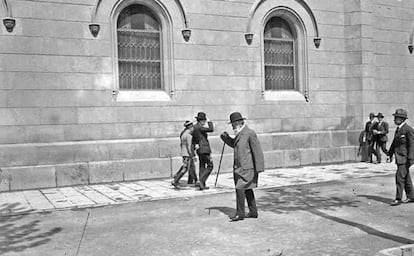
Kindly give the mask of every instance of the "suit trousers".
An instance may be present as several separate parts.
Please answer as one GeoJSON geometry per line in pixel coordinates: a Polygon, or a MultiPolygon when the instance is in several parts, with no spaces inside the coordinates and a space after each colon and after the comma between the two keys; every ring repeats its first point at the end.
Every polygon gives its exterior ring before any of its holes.
{"type": "Polygon", "coordinates": [[[373,162],[372,157],[372,155],[373,153],[378,161],[378,159],[377,151],[375,149],[375,141],[373,140],[369,140],[371,141],[368,141],[369,145],[368,148],[368,152],[369,162],[373,162]]]}
{"type": "Polygon", "coordinates": [[[396,180],[396,195],[395,199],[398,200],[402,200],[402,195],[404,190],[405,190],[406,196],[408,199],[414,199],[413,188],[412,180],[411,179],[409,169],[409,165],[407,164],[397,164],[397,171],[395,176],[396,180]]]}
{"type": "Polygon", "coordinates": [[[241,217],[245,217],[245,201],[247,198],[247,201],[249,209],[251,215],[256,215],[257,217],[257,209],[255,199],[255,197],[252,189],[236,189],[236,214],[241,217]]]}
{"type": "Polygon", "coordinates": [[[377,139],[375,149],[378,163],[379,162],[381,162],[381,155],[380,148],[387,156],[388,154],[388,152],[386,148],[386,143],[387,142],[378,140],[377,139]]]}
{"type": "Polygon", "coordinates": [[[210,154],[199,154],[199,174],[200,184],[200,188],[204,188],[206,185],[206,181],[211,173],[213,169],[213,163],[210,154]]]}
{"type": "MultiPolygon", "coordinates": [[[[188,170],[189,172],[189,180],[192,175],[195,175],[195,169],[194,163],[192,158],[190,157],[184,156],[182,165],[173,178],[174,178],[174,183],[178,183],[179,181],[188,170]]],[[[197,180],[197,177],[195,176],[195,180],[197,180]]]]}

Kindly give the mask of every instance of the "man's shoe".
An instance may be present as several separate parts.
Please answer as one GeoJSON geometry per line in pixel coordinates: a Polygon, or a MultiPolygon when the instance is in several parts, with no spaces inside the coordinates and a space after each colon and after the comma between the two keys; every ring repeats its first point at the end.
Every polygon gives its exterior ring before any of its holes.
{"type": "Polygon", "coordinates": [[[234,215],[236,216],[230,218],[230,222],[234,222],[242,220],[244,220],[244,217],[238,215],[234,215]]]}
{"type": "Polygon", "coordinates": [[[258,215],[257,214],[253,214],[249,212],[246,217],[247,218],[258,218],[258,215]]]}
{"type": "Polygon", "coordinates": [[[171,183],[172,187],[173,185],[175,189],[180,189],[179,185],[180,184],[173,181],[171,183]]]}
{"type": "Polygon", "coordinates": [[[395,206],[399,205],[403,203],[402,200],[393,200],[395,201],[391,202],[390,206],[391,204],[391,206],[395,206]]]}
{"type": "Polygon", "coordinates": [[[412,199],[407,199],[402,202],[404,203],[414,203],[414,198],[410,198],[412,199]]]}

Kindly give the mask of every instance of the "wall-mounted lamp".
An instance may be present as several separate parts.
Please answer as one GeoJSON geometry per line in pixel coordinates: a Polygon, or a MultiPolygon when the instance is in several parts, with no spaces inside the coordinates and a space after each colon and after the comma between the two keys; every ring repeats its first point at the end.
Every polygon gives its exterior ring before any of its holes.
{"type": "Polygon", "coordinates": [[[191,36],[191,30],[189,29],[183,29],[182,31],[182,35],[185,41],[188,42],[191,36]]]}
{"type": "Polygon", "coordinates": [[[248,45],[250,45],[252,42],[254,35],[253,33],[247,33],[243,36],[245,36],[245,39],[248,45]]]}
{"type": "Polygon", "coordinates": [[[12,32],[14,28],[16,23],[15,19],[9,18],[5,18],[4,20],[3,18],[3,23],[6,28],[6,29],[8,32],[12,32]]]}
{"type": "Polygon", "coordinates": [[[408,49],[410,54],[414,53],[413,52],[413,46],[411,43],[409,46],[408,44],[408,49]]]}
{"type": "Polygon", "coordinates": [[[94,24],[90,24],[89,27],[91,33],[94,37],[98,37],[97,36],[100,30],[100,25],[95,23],[94,24]]]}
{"type": "Polygon", "coordinates": [[[314,44],[316,48],[319,48],[321,42],[321,38],[319,37],[315,37],[314,40],[314,44]]]}

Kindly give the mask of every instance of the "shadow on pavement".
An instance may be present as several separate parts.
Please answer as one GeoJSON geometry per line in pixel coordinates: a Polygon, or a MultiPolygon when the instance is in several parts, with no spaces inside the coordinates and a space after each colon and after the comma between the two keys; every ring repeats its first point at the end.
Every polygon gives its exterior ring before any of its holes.
{"type": "MultiPolygon", "coordinates": [[[[0,255],[9,252],[21,252],[29,248],[39,246],[47,243],[51,240],[50,237],[62,231],[62,228],[54,228],[48,231],[44,232],[41,231],[39,226],[41,221],[37,220],[30,221],[25,223],[24,219],[28,215],[14,215],[12,216],[6,216],[0,217],[0,255]]],[[[22,208],[18,202],[13,204],[4,204],[0,205],[0,212],[13,212],[17,211],[22,208]]],[[[31,211],[27,211],[24,213],[28,213],[31,211]]]]}
{"type": "Polygon", "coordinates": [[[210,211],[211,210],[216,210],[221,212],[225,214],[229,217],[231,217],[235,215],[236,211],[234,208],[226,207],[207,207],[209,208],[205,208],[210,211]]]}
{"type": "Polygon", "coordinates": [[[381,202],[386,204],[390,204],[393,200],[389,199],[391,198],[386,198],[378,196],[370,195],[358,195],[358,197],[361,197],[376,201],[381,202]]]}
{"type": "MultiPolygon", "coordinates": [[[[412,244],[414,241],[406,238],[387,233],[381,231],[366,225],[333,216],[321,211],[322,210],[335,210],[341,207],[358,207],[357,203],[361,201],[352,200],[348,200],[336,197],[329,197],[321,196],[319,192],[310,190],[312,189],[301,187],[287,187],[285,188],[280,188],[268,190],[265,196],[260,197],[257,201],[258,206],[260,210],[274,212],[278,214],[284,214],[296,211],[305,211],[323,218],[360,229],[362,231],[368,234],[373,235],[400,243],[405,244],[412,244]]],[[[374,197],[378,200],[384,200],[384,198],[374,197]]]]}

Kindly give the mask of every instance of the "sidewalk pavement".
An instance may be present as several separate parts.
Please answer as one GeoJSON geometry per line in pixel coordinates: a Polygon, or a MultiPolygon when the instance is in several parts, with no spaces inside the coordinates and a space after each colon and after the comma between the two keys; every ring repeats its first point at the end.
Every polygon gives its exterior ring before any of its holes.
{"type": "MultiPolygon", "coordinates": [[[[230,192],[234,192],[234,186],[232,173],[224,173],[219,175],[217,187],[214,186],[216,175],[212,173],[207,183],[210,189],[201,191],[192,186],[183,184],[187,177],[183,177],[181,189],[174,189],[171,183],[172,179],[144,180],[129,182],[63,187],[0,193],[0,216],[43,212],[70,209],[95,207],[172,198],[187,198],[196,196],[230,192]]],[[[373,164],[357,162],[359,163],[347,163],[289,168],[269,169],[259,175],[259,189],[272,188],[347,179],[390,175],[395,173],[395,164],[389,163],[373,164]]]]}

